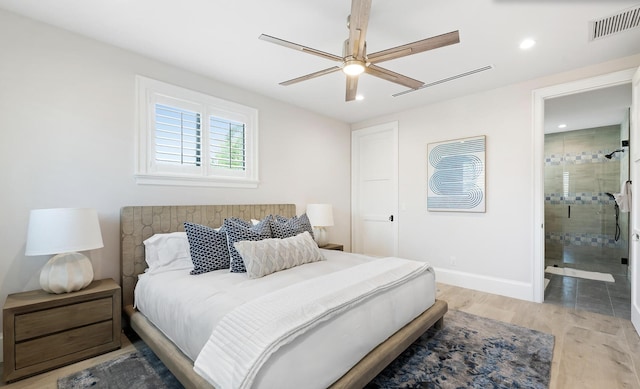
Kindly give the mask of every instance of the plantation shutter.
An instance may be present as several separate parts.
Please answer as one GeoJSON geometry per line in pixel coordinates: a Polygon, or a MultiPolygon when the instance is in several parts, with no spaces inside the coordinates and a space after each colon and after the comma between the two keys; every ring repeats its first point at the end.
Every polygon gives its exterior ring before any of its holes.
{"type": "Polygon", "coordinates": [[[194,166],[201,166],[202,151],[201,114],[197,112],[162,104],[155,104],[155,161],[163,163],[194,166]]]}
{"type": "Polygon", "coordinates": [[[245,124],[212,116],[210,116],[209,131],[211,167],[235,170],[246,170],[245,124]]]}

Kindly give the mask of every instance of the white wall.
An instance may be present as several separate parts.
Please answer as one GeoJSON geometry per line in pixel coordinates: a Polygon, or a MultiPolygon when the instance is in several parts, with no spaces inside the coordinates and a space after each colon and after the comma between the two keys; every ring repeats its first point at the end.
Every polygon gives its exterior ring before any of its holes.
{"type": "MultiPolygon", "coordinates": [[[[533,300],[533,194],[532,91],[536,89],[639,66],[640,54],[607,63],[446,101],[351,125],[354,130],[394,120],[399,120],[400,189],[399,198],[400,257],[427,260],[436,268],[437,281],[528,300],[533,300]],[[426,151],[428,143],[486,134],[486,213],[478,214],[443,212],[426,212],[426,151]]],[[[437,87],[417,93],[438,93],[437,87]]]]}
{"type": "Polygon", "coordinates": [[[336,225],[329,229],[330,241],[350,246],[350,130],[347,124],[331,119],[191,73],[49,26],[0,11],[0,163],[1,201],[0,248],[0,304],[4,303],[7,294],[39,288],[38,273],[48,257],[24,257],[29,210],[37,208],[70,207],[90,207],[98,209],[105,247],[91,252],[97,278],[112,278],[119,282],[119,210],[126,205],[277,203],[295,203],[302,214],[307,203],[324,202],[333,204],[336,225]],[[134,184],[135,74],[140,74],[257,108],[259,112],[260,185],[258,189],[232,189],[154,186],[142,186],[134,184]]]}

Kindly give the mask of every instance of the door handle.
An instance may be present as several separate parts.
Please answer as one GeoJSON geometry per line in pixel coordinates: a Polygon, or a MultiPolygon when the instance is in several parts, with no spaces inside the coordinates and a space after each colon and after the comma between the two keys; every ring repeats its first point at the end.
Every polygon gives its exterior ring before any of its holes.
{"type": "Polygon", "coordinates": [[[639,241],[640,239],[640,235],[638,233],[634,233],[632,236],[633,241],[639,241]]]}
{"type": "Polygon", "coordinates": [[[390,215],[388,219],[391,223],[392,222],[394,221],[394,216],[392,215],[390,215]]]}

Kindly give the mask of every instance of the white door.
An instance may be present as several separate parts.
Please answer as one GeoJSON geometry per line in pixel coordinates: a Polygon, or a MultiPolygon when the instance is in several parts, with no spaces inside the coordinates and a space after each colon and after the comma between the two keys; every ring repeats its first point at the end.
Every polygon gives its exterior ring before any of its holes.
{"type": "Polygon", "coordinates": [[[352,135],[352,252],[376,256],[397,256],[398,250],[398,222],[397,218],[398,202],[398,121],[354,131],[352,135]]]}
{"type": "Polygon", "coordinates": [[[637,332],[640,333],[640,192],[637,191],[640,186],[640,68],[637,69],[632,81],[632,92],[631,125],[630,135],[631,141],[631,154],[632,162],[631,167],[632,187],[634,192],[632,196],[632,200],[631,215],[633,232],[632,236],[630,269],[631,273],[631,308],[632,322],[637,332]]]}

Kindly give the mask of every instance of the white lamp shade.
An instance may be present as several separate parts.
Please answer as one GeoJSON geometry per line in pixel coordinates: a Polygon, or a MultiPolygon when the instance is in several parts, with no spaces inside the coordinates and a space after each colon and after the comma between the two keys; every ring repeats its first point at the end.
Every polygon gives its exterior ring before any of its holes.
{"type": "Polygon", "coordinates": [[[306,212],[310,222],[312,226],[317,227],[325,227],[334,225],[333,217],[332,204],[308,204],[306,212]]]}
{"type": "Polygon", "coordinates": [[[96,249],[104,247],[96,210],[84,208],[59,208],[55,209],[40,209],[32,210],[30,214],[28,233],[25,255],[31,256],[57,254],[96,249]]]}

